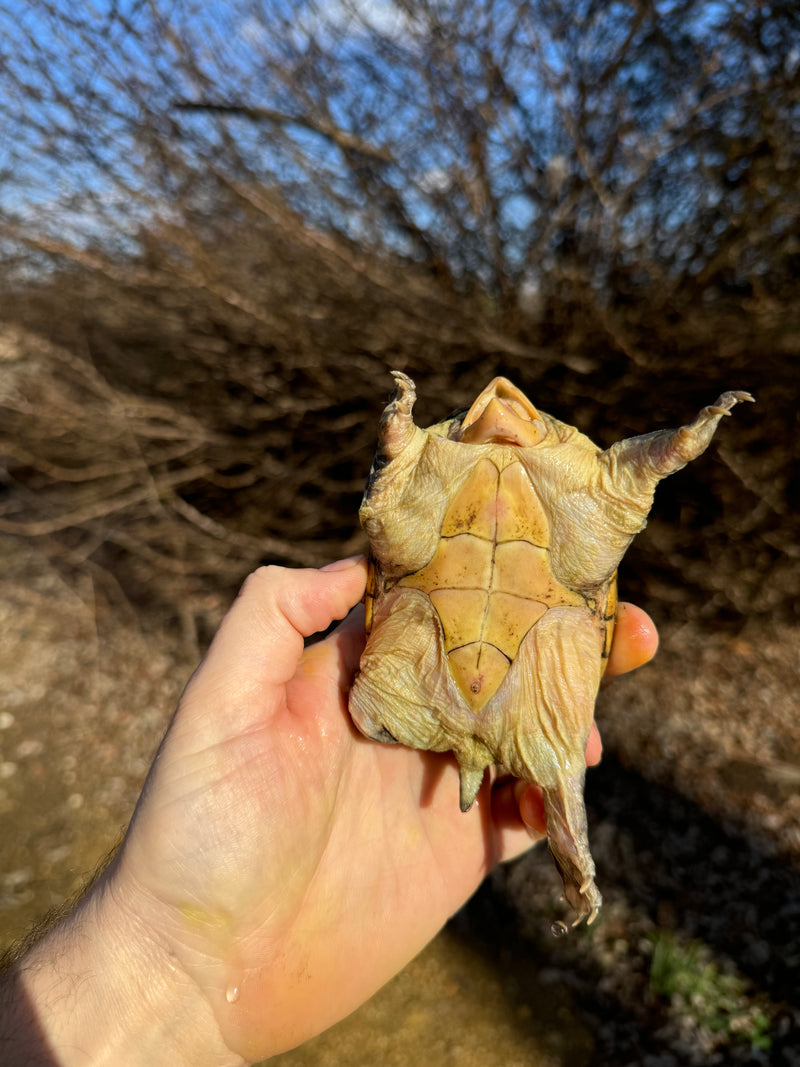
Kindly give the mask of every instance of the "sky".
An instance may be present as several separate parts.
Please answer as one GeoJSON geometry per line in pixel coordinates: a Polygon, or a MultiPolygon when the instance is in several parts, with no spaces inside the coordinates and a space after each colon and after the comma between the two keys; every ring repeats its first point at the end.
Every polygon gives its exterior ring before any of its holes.
{"type": "MultiPolygon", "coordinates": [[[[396,166],[383,168],[380,180],[395,184],[410,218],[445,246],[454,211],[467,227],[450,240],[451,255],[480,235],[486,199],[479,186],[484,179],[496,199],[508,257],[524,257],[531,232],[548,224],[533,188],[539,183],[551,210],[568,178],[609,153],[589,182],[609,220],[625,189],[638,191],[625,219],[632,236],[655,225],[679,244],[682,227],[698,206],[714,207],[701,172],[715,160],[698,158],[682,143],[689,121],[702,124],[703,93],[725,97],[725,108],[708,111],[709,137],[745,133],[741,99],[732,89],[743,71],[756,82],[782,62],[788,71],[800,68],[800,41],[781,50],[783,26],[765,19],[762,48],[742,46],[732,21],[746,19],[737,0],[655,0],[657,26],[681,44],[680,65],[672,69],[636,35],[633,6],[618,0],[600,6],[577,0],[559,5],[504,1],[468,3],[456,27],[463,40],[436,42],[391,0],[251,0],[212,5],[194,0],[99,0],[76,7],[71,0],[55,0],[51,7],[0,0],[0,185],[0,213],[87,245],[112,233],[124,239],[155,213],[169,212],[171,164],[140,123],[149,114],[169,155],[245,178],[278,183],[301,210],[359,236],[369,232],[369,212],[340,148],[302,123],[276,125],[175,109],[179,100],[209,100],[272,108],[285,114],[314,113],[377,146],[403,147],[396,166]],[[495,56],[517,103],[488,98],[481,64],[487,52],[495,56]],[[470,123],[483,142],[482,178],[468,137],[470,123]],[[583,126],[576,132],[569,122],[583,99],[583,126]],[[609,115],[620,123],[613,142],[606,139],[609,115]],[[606,78],[624,41],[626,50],[612,79],[606,78]]],[[[465,5],[443,0],[437,7],[448,16],[465,5]]]]}

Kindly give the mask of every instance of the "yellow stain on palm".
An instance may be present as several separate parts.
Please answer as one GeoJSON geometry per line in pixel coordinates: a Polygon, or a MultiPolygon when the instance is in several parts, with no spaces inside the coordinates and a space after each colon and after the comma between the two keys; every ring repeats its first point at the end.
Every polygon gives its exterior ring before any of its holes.
{"type": "Polygon", "coordinates": [[[411,853],[417,850],[422,845],[423,837],[419,826],[413,824],[405,831],[404,838],[405,852],[411,853]]]}
{"type": "Polygon", "coordinates": [[[306,648],[299,662],[296,675],[308,678],[322,678],[330,675],[330,670],[332,651],[329,647],[321,643],[317,643],[306,648]]]}
{"type": "Polygon", "coordinates": [[[179,907],[181,914],[191,927],[195,930],[226,932],[231,928],[231,917],[229,912],[221,909],[205,909],[184,901],[179,907]]]}

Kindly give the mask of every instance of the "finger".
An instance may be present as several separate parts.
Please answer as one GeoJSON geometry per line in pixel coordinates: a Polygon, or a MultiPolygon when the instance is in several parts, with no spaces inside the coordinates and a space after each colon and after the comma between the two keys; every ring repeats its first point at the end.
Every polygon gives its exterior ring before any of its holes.
{"type": "Polygon", "coordinates": [[[493,820],[499,829],[527,829],[527,824],[522,816],[521,807],[521,801],[530,789],[541,797],[541,791],[530,783],[508,776],[502,776],[492,786],[491,800],[493,820]]]}
{"type": "Polygon", "coordinates": [[[635,669],[652,659],[658,647],[658,636],[654,623],[643,610],[631,604],[623,602],[618,605],[613,643],[606,673],[610,675],[619,675],[635,669]]]}
{"type": "Polygon", "coordinates": [[[340,561],[330,569],[324,570],[265,567],[253,572],[244,583],[238,597],[221,624],[199,673],[207,686],[215,680],[229,688],[282,686],[293,676],[303,651],[305,637],[325,629],[334,620],[343,617],[363,596],[366,579],[366,561],[360,557],[350,561],[340,561]]]}
{"type": "Polygon", "coordinates": [[[602,755],[602,743],[599,731],[595,722],[592,722],[585,752],[587,766],[594,766],[600,763],[602,755]]]}
{"type": "Polygon", "coordinates": [[[540,788],[523,782],[517,782],[516,787],[516,796],[521,819],[533,837],[537,839],[546,834],[546,819],[542,792],[540,788]]]}
{"type": "Polygon", "coordinates": [[[492,794],[492,815],[494,826],[495,861],[504,862],[518,857],[546,837],[546,822],[542,794],[538,787],[517,779],[501,778],[494,786],[492,794]]]}

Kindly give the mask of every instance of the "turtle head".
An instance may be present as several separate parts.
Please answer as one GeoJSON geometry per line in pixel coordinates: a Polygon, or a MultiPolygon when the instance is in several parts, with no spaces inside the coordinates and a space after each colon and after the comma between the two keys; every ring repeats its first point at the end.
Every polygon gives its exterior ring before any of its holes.
{"type": "Polygon", "coordinates": [[[537,445],[546,435],[546,426],[533,404],[518,388],[505,378],[497,377],[480,393],[468,411],[461,424],[457,439],[465,443],[478,444],[494,443],[528,447],[537,445]]]}

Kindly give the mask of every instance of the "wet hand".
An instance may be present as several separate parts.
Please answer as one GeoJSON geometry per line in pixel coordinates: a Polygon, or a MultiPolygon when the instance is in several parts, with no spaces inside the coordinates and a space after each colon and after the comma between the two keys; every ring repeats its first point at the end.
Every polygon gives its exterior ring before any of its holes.
{"type": "MultiPolygon", "coordinates": [[[[448,758],[366,741],[354,730],[347,713],[347,694],[364,642],[362,620],[356,611],[331,636],[303,651],[303,639],[345,614],[364,595],[365,563],[359,560],[321,571],[262,570],[251,576],[224,622],[204,662],[189,685],[151,773],[115,873],[121,885],[137,886],[130,899],[158,940],[207,999],[226,1045],[250,1061],[298,1044],[355,1009],[410,959],[474,891],[491,866],[530,847],[532,838],[526,823],[535,827],[536,791],[516,783],[485,783],[472,812],[459,811],[457,766],[448,758]]],[[[622,609],[609,672],[627,670],[649,658],[656,646],[652,625],[638,609],[622,609]]],[[[586,756],[591,763],[600,759],[599,737],[594,732],[586,756]]]]}

